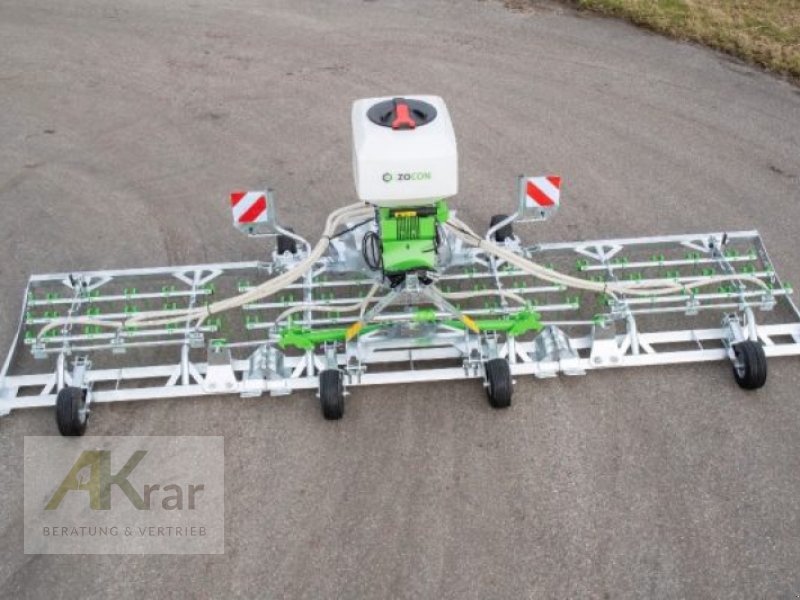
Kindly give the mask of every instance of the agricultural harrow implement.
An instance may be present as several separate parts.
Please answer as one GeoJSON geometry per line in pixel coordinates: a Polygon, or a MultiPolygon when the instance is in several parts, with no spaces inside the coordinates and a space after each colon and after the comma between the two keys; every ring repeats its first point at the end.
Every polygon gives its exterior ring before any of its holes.
{"type": "Polygon", "coordinates": [[[21,408],[54,406],[60,433],[82,436],[95,403],[227,394],[251,397],[286,395],[300,389],[316,391],[325,419],[341,419],[349,386],[399,384],[471,378],[483,384],[491,407],[509,407],[515,380],[582,374],[599,369],[729,360],[737,385],[752,391],[766,384],[768,358],[800,354],[800,315],[756,231],[721,232],[525,245],[513,226],[554,216],[560,204],[561,178],[520,176],[513,209],[495,217],[480,234],[458,218],[448,202],[458,188],[456,142],[446,104],[436,96],[360,99],[352,107],[354,176],[359,202],[332,212],[315,247],[279,221],[272,190],[233,193],[231,199],[234,225],[249,236],[277,238],[271,260],[152,268],[33,275],[28,282],[18,332],[0,373],[0,416],[21,408]]]}

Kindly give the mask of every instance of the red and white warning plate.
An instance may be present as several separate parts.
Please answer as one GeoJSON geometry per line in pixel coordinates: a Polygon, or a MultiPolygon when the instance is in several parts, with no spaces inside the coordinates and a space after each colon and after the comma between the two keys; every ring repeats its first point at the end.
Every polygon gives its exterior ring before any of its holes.
{"type": "Polygon", "coordinates": [[[552,175],[527,178],[526,185],[526,208],[544,208],[557,207],[560,202],[561,177],[552,175]]]}
{"type": "Polygon", "coordinates": [[[236,224],[248,224],[268,222],[267,201],[267,193],[264,191],[249,191],[247,192],[233,192],[230,196],[234,222],[236,224]]]}

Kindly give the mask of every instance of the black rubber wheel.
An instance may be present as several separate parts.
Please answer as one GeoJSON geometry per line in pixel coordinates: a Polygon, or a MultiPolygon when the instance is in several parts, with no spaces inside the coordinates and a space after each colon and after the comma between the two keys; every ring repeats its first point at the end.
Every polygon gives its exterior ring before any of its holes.
{"type": "MultiPolygon", "coordinates": [[[[285,235],[279,234],[277,240],[277,251],[278,255],[282,255],[286,252],[293,254],[297,254],[297,243],[295,239],[285,235]]],[[[286,230],[294,233],[293,228],[285,227],[286,230]]]]}
{"type": "Polygon", "coordinates": [[[319,378],[319,393],[323,415],[326,420],[336,420],[341,419],[344,413],[344,391],[342,373],[338,370],[330,369],[321,372],[319,378]]]}
{"type": "MultiPolygon", "coordinates": [[[[513,230],[512,223],[510,223],[497,230],[494,235],[495,242],[502,243],[505,239],[513,237],[513,230]]],[[[495,215],[491,217],[490,228],[507,219],[509,215],[495,215]]]]}
{"type": "Polygon", "coordinates": [[[86,409],[86,391],[80,388],[74,387],[65,387],[57,394],[56,409],[56,420],[59,432],[63,436],[82,436],[85,432],[88,419],[88,413],[86,409]]]}
{"type": "Polygon", "coordinates": [[[748,390],[755,390],[763,387],[766,382],[767,376],[767,362],[765,353],[761,344],[750,340],[738,343],[733,346],[736,358],[736,362],[733,369],[736,382],[742,388],[748,390]]]}
{"type": "Polygon", "coordinates": [[[507,408],[511,405],[512,393],[512,379],[508,362],[504,359],[496,358],[485,363],[485,368],[488,385],[486,389],[489,402],[491,406],[498,409],[507,408]]]}

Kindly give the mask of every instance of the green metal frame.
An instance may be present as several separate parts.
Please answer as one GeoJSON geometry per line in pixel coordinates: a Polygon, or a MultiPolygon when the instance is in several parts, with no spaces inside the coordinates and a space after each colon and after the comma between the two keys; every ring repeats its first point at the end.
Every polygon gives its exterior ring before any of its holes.
{"type": "Polygon", "coordinates": [[[425,207],[393,208],[380,208],[378,212],[382,250],[383,270],[389,274],[406,272],[418,269],[433,270],[436,266],[435,244],[436,240],[436,224],[445,222],[449,216],[449,210],[445,201],[441,200],[431,206],[425,207]]]}
{"type": "MultiPolygon", "coordinates": [[[[348,328],[329,328],[311,329],[293,326],[289,326],[281,330],[278,345],[283,349],[291,346],[303,350],[313,350],[318,346],[327,342],[345,342],[348,338],[348,328]]],[[[505,318],[489,319],[475,319],[471,321],[477,326],[479,331],[487,331],[504,332],[511,337],[517,337],[532,331],[537,332],[544,328],[540,321],[540,314],[528,309],[524,309],[505,318]]],[[[437,322],[441,325],[459,329],[467,329],[468,325],[457,319],[439,320],[434,309],[419,309],[414,315],[413,320],[420,323],[437,322]]],[[[383,328],[392,326],[390,323],[364,325],[357,333],[363,334],[383,328]]]]}

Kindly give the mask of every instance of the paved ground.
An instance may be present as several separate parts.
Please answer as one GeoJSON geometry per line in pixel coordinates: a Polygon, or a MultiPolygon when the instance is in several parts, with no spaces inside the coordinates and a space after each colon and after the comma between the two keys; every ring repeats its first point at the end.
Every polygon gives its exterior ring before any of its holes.
{"type": "MultiPolygon", "coordinates": [[[[526,235],[552,240],[759,227],[788,278],[800,278],[797,231],[800,214],[800,90],[714,53],[660,38],[625,25],[544,6],[522,15],[491,1],[195,0],[164,2],[1,0],[0,5],[0,252],[0,343],[8,345],[26,276],[32,272],[253,258],[264,249],[230,229],[226,192],[268,181],[279,190],[281,216],[303,233],[315,238],[328,211],[352,200],[348,122],[350,101],[368,95],[416,92],[442,94],[448,101],[459,136],[463,193],[457,207],[476,226],[508,203],[516,173],[554,171],[566,177],[565,205],[557,220],[526,235]]],[[[19,412],[0,423],[0,595],[7,597],[224,596],[381,598],[661,597],[794,598],[800,593],[800,424],[797,362],[774,360],[767,389],[753,396],[739,393],[725,365],[657,369],[519,384],[512,411],[492,413],[475,382],[355,391],[341,424],[324,424],[310,395],[256,402],[227,399],[163,402],[96,408],[91,434],[226,435],[227,552],[217,557],[47,557],[22,555],[22,435],[54,433],[50,411],[19,412]]]]}

